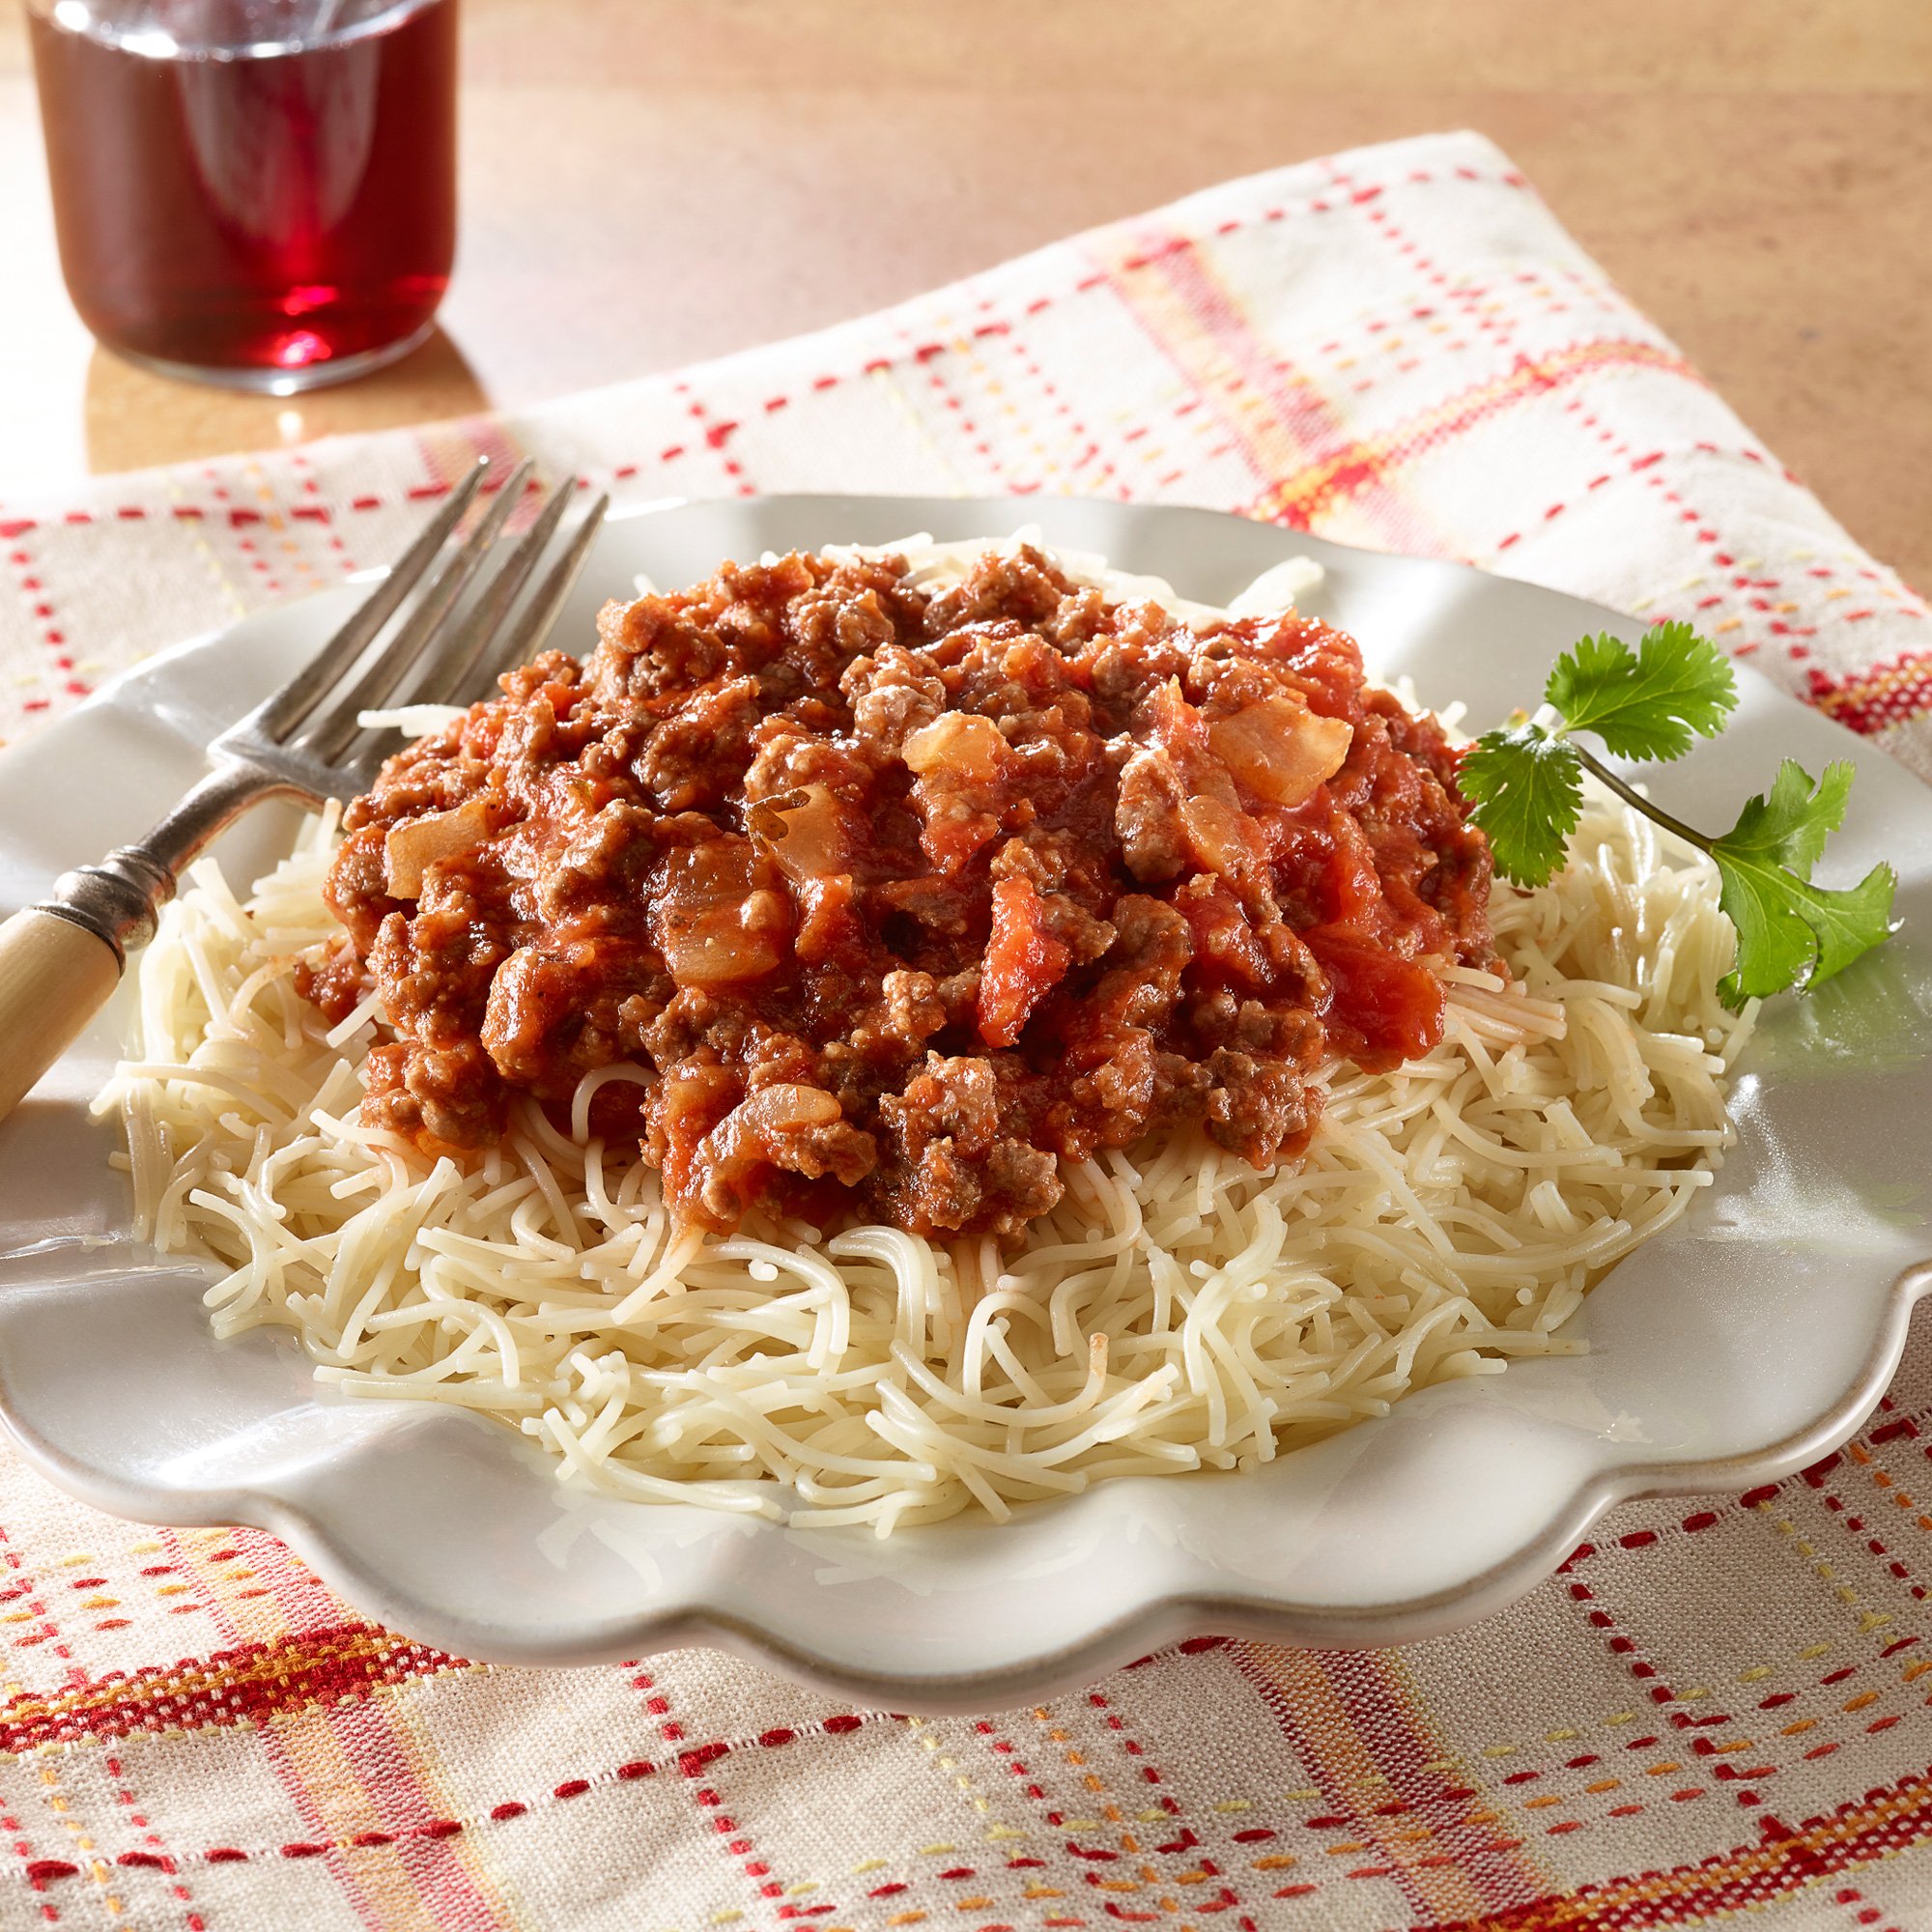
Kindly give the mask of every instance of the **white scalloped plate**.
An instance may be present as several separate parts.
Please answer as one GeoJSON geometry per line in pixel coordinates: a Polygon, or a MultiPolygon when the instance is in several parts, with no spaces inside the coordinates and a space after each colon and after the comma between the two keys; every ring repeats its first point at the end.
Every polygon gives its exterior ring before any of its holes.
{"type": "MultiPolygon", "coordinates": [[[[1331,1646],[1414,1640],[1492,1613],[1548,1574],[1607,1506],[1630,1495],[1734,1491],[1789,1473],[1844,1440],[1878,1400],[1900,1356],[1912,1302],[1932,1284],[1920,1128],[1932,1113],[1932,796],[1898,766],[1746,671],[1741,711],[1725,737],[1657,779],[1664,803],[1714,824],[1768,780],[1777,756],[1857,758],[1861,774],[1829,870],[1849,880],[1882,855],[1900,867],[1905,933],[1812,998],[1771,1009],[1735,1095],[1741,1144],[1692,1217],[1617,1267],[1574,1321],[1591,1351],[1419,1393],[1390,1414],[1251,1473],[1120,1480],[996,1526],[967,1520],[876,1540],[864,1531],[796,1532],[682,1507],[635,1505],[559,1488],[539,1453],[490,1423],[415,1405],[322,1400],[286,1338],[212,1339],[198,1300],[209,1274],[133,1242],[125,1182],[106,1166],[117,1131],[86,1117],[127,1030],[127,990],[0,1132],[0,1411],[28,1457],[54,1481],[102,1510],[170,1524],[250,1522],[281,1534],[346,1598],[398,1630],[475,1659],[554,1664],[599,1662],[706,1641],[892,1709],[972,1711],[1037,1698],[1203,1630],[1331,1646]]],[[[1410,673],[1425,702],[1465,698],[1480,724],[1539,688],[1549,657],[1587,629],[1639,627],[1564,595],[1451,564],[1369,554],[1216,513],[1071,500],[783,497],[654,508],[609,525],[558,638],[588,640],[591,611],[643,570],[664,584],[690,582],[724,556],[908,534],[1003,535],[1023,523],[1213,603],[1284,557],[1312,554],[1329,574],[1310,608],[1360,636],[1378,674],[1410,673]]],[[[199,771],[205,744],[326,637],[362,591],[349,586],[273,611],[149,663],[0,760],[0,905],[37,897],[56,872],[133,835],[199,771]]],[[[252,877],[291,829],[286,812],[265,808],[223,843],[223,860],[252,877]]]]}

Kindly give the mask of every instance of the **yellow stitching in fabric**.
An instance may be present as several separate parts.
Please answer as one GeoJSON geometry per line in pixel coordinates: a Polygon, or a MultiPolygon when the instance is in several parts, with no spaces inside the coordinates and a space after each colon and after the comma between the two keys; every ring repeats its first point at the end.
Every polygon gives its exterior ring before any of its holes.
{"type": "Polygon", "coordinates": [[[952,462],[947,453],[936,440],[895,379],[886,370],[874,374],[878,387],[940,467],[951,484],[963,484],[968,479],[952,462]]]}
{"type": "MultiPolygon", "coordinates": [[[[1477,1755],[1490,1759],[1498,1759],[1517,1753],[1521,1747],[1514,1742],[1502,1742],[1481,1747],[1477,1755]]],[[[1452,1772],[1462,1769],[1463,1759],[1446,1757],[1424,1765],[1420,1768],[1427,1773],[1452,1772]]],[[[1546,1740],[1554,1743],[1574,1741],[1585,1735],[1585,1731],[1571,1726],[1545,1733],[1546,1740]]],[[[1620,1726],[1634,1721],[1639,1714],[1630,1711],[1610,1713],[1599,1721],[1605,1726],[1620,1726]]],[[[1690,1702],[1709,1698],[1712,1694],[1710,1687],[1698,1685],[1678,1693],[1679,1701],[1690,1702]]],[[[1287,1794],[1289,1801],[1317,1799],[1321,1793],[1311,1790],[1287,1794]]],[[[1376,1774],[1363,1781],[1388,1782],[1385,1775],[1376,1774]]],[[[1770,1666],[1759,1666],[1757,1675],[1769,1674],[1770,1666]]]]}
{"type": "MultiPolygon", "coordinates": [[[[238,619],[248,615],[247,605],[238,589],[227,574],[205,534],[206,521],[197,515],[188,521],[191,550],[198,554],[213,577],[217,590],[226,596],[238,619]]],[[[170,480],[169,493],[171,502],[179,506],[185,498],[180,480],[170,480]]]]}
{"type": "Polygon", "coordinates": [[[1007,387],[968,338],[962,335],[955,338],[951,347],[979,377],[985,391],[1011,421],[1013,426],[1031,444],[1046,475],[1065,479],[1069,473],[1065,465],[1055,460],[1042,439],[1025,413],[1010,399],[1007,387]]]}
{"type": "MultiPolygon", "coordinates": [[[[1147,431],[1142,441],[1133,445],[1137,459],[1145,469],[1165,456],[1165,446],[1152,441],[1152,429],[1147,425],[1135,424],[1147,431]]],[[[1112,412],[1105,421],[1117,431],[1132,423],[1136,412],[1132,408],[1122,407],[1112,412]]],[[[1150,416],[1171,407],[1179,391],[1167,391],[1149,406],[1147,412],[1150,416]]],[[[1117,460],[1117,468],[1125,461],[1124,455],[1117,460]]]]}
{"type": "Polygon", "coordinates": [[[265,471],[259,463],[249,462],[244,471],[257,479],[257,499],[269,506],[265,519],[267,528],[280,536],[280,552],[295,560],[296,567],[307,581],[307,587],[318,590],[326,586],[323,577],[301,553],[300,548],[294,538],[291,521],[282,514],[265,471]]]}
{"type": "Polygon", "coordinates": [[[79,1853],[87,1855],[88,1874],[101,1889],[103,1903],[110,1915],[118,1918],[125,1911],[124,1903],[108,1887],[110,1868],[104,1859],[99,1857],[93,1839],[71,1815],[57,1775],[50,1767],[43,1766],[40,1772],[41,1782],[47,1790],[46,1804],[61,1819],[62,1826],[79,1853]]]}
{"type": "MultiPolygon", "coordinates": [[[[983,1818],[990,1810],[989,1802],[970,1776],[959,1770],[957,1759],[939,1750],[937,1738],[929,1734],[926,1721],[913,1715],[902,1720],[924,1751],[934,1755],[939,1766],[952,1774],[954,1784],[983,1818]]],[[[1026,1833],[1010,1827],[996,1824],[988,1829],[986,1835],[991,1840],[1025,1837],[1026,1833]]]]}

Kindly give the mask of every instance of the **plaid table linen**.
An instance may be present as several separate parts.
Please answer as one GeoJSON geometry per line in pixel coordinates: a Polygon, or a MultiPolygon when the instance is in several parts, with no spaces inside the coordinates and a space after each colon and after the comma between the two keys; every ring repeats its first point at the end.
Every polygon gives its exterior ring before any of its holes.
{"type": "MultiPolygon", "coordinates": [[[[1299,1932],[1687,1926],[1748,1912],[1778,1928],[1932,1927],[1932,1348],[1916,1344],[1884,1409],[1845,1452],[1747,1496],[1620,1508],[1551,1579],[1501,1617],[1455,1636],[1384,1654],[1298,1653],[1207,1635],[1041,1708],[948,1720],[852,1709],[710,1652],[570,1673],[484,1668],[369,1625],[266,1534],[129,1526],[71,1503],[0,1451],[0,1925],[138,1928],[861,1932],[916,1925],[983,1932],[1141,1925],[1299,1932]]],[[[1492,144],[1463,133],[1380,146],[1226,185],[818,335],[517,414],[112,478],[54,500],[0,503],[0,734],[17,740],[145,654],[384,560],[476,454],[527,455],[625,500],[792,490],[1087,494],[1230,509],[1367,546],[1458,557],[1655,617],[1686,617],[1803,697],[1932,778],[1932,632],[1922,601],[1855,544],[1577,247],[1492,144]]]]}

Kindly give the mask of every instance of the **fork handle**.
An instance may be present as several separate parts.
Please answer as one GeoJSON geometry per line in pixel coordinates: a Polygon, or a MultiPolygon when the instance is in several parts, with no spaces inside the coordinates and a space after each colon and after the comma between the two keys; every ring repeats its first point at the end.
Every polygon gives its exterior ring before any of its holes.
{"type": "Polygon", "coordinates": [[[174,867],[144,843],[112,850],[100,863],[61,874],[47,901],[26,907],[0,925],[0,1119],[4,1119],[72,1042],[116,988],[128,950],[153,937],[159,909],[174,892],[174,867]]]}
{"type": "Polygon", "coordinates": [[[0,1120],[4,1119],[73,1040],[113,992],[129,952],[154,937],[160,910],[174,895],[178,877],[188,863],[248,806],[273,795],[314,798],[290,778],[272,776],[246,760],[222,756],[139,841],[112,849],[99,864],[80,867],[56,878],[49,899],[19,912],[0,925],[0,1120]]]}
{"type": "Polygon", "coordinates": [[[0,925],[0,1119],[10,1113],[80,1033],[115,989],[122,971],[122,958],[113,946],[85,925],[37,905],[18,912],[0,925]]]}

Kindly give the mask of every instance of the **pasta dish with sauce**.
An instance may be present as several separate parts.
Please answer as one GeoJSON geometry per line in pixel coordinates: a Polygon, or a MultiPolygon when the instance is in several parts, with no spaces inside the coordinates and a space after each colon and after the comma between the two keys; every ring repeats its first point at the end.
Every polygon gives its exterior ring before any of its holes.
{"type": "Polygon", "coordinates": [[[1727,1144],[1724,1076],[1750,1025],[1716,997],[1732,948],[1710,860],[1595,794],[1567,869],[1532,892],[1500,883],[1456,781],[1460,750],[1442,722],[1367,680],[1354,640],[1293,608],[1314,566],[1275,571],[1224,611],[1024,541],[944,546],[920,540],[725,565],[705,583],[607,606],[585,659],[550,650],[468,712],[400,720],[424,732],[341,817],[325,813],[244,899],[204,862],[141,965],[139,1043],[100,1103],[124,1110],[139,1223],[158,1245],[216,1261],[215,1327],[287,1326],[341,1391],[451,1403],[517,1425],[574,1477],[616,1493],[877,1529],[1055,1496],[1111,1475],[1248,1465],[1385,1408],[1409,1389],[1576,1347],[1556,1332],[1602,1271],[1686,1208],[1727,1144]]]}

